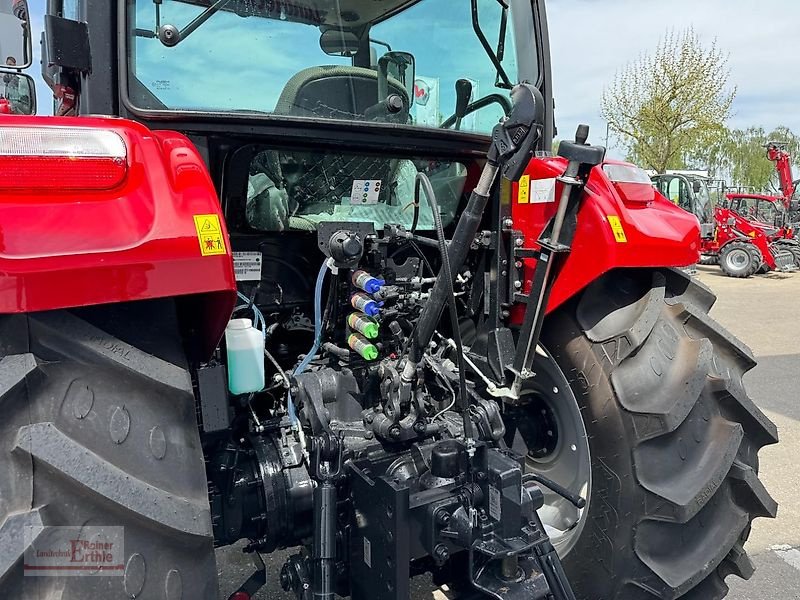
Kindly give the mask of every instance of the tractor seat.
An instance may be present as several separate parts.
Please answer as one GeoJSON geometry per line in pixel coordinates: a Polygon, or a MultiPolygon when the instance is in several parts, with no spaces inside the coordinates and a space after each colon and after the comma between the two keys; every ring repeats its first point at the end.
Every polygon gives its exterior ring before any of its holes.
{"type": "MultiPolygon", "coordinates": [[[[299,159],[296,153],[288,151],[276,151],[282,177],[286,181],[291,202],[290,213],[298,206],[303,207],[324,203],[331,207],[342,204],[344,198],[349,198],[355,180],[381,180],[384,185],[379,202],[383,205],[393,204],[395,197],[392,184],[398,167],[398,160],[384,157],[358,156],[321,151],[299,159]]],[[[314,118],[356,120],[363,118],[367,110],[378,103],[378,71],[365,68],[344,66],[320,66],[305,69],[293,76],[286,84],[275,107],[274,114],[314,118]]],[[[403,98],[405,107],[409,107],[409,96],[402,84],[394,78],[388,78],[389,93],[398,94],[403,98]]],[[[391,117],[391,123],[407,123],[409,117],[407,109],[391,117]]]]}
{"type": "MultiPolygon", "coordinates": [[[[287,82],[277,102],[274,113],[280,115],[335,119],[356,120],[363,116],[368,109],[378,103],[378,72],[372,69],[346,66],[318,66],[301,70],[287,82]]],[[[390,77],[388,82],[390,93],[398,94],[403,98],[405,106],[409,106],[408,94],[402,83],[390,77]]],[[[393,117],[394,122],[406,123],[408,119],[408,109],[393,117]]]]}

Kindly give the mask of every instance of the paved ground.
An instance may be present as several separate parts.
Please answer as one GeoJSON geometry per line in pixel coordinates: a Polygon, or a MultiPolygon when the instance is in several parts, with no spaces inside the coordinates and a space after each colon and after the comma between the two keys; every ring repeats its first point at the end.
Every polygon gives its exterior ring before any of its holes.
{"type": "Polygon", "coordinates": [[[747,548],[758,569],[749,582],[729,578],[727,582],[732,590],[728,600],[800,600],[800,480],[798,466],[800,451],[800,317],[800,274],[771,274],[746,280],[726,278],[716,267],[701,267],[699,278],[716,292],[719,300],[710,313],[750,346],[760,362],[746,377],[745,382],[751,395],[762,409],[778,426],[781,443],[764,449],[760,452],[761,478],[779,505],[778,519],[772,520],[759,519],[755,521],[747,548]]]}
{"type": "MultiPolygon", "coordinates": [[[[800,432],[800,309],[800,274],[783,275],[773,274],[742,280],[727,278],[715,267],[700,267],[698,278],[713,289],[719,299],[711,314],[750,346],[759,360],[759,365],[746,376],[746,384],[756,402],[778,426],[781,439],[780,445],[765,448],[761,453],[761,472],[763,481],[781,506],[776,520],[756,519],[747,548],[758,569],[749,583],[728,578],[731,591],[728,600],[800,600],[800,432]]],[[[223,594],[230,594],[252,571],[250,565],[235,548],[218,552],[223,594]]],[[[272,557],[269,563],[270,585],[258,596],[258,600],[293,600],[292,596],[284,594],[277,583],[277,576],[284,559],[282,555],[272,557]]],[[[428,594],[414,594],[415,599],[428,598],[428,594]]],[[[426,587],[421,581],[418,590],[426,587]]]]}

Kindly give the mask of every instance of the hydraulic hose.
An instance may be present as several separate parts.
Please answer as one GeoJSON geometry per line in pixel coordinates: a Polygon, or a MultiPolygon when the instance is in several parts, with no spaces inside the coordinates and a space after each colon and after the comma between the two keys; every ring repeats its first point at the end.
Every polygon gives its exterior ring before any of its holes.
{"type": "Polygon", "coordinates": [[[326,274],[329,268],[327,258],[322,264],[316,280],[314,295],[314,312],[315,316],[314,327],[314,341],[310,350],[294,371],[294,376],[300,375],[307,367],[316,355],[319,350],[321,342],[323,321],[322,314],[322,288],[326,274]]]}
{"type": "Polygon", "coordinates": [[[453,278],[445,235],[437,200],[431,182],[425,173],[417,173],[417,184],[421,186],[427,196],[433,215],[442,263],[442,271],[446,285],[447,298],[453,337],[455,341],[458,361],[459,389],[459,399],[464,425],[465,436],[470,437],[470,427],[469,416],[467,412],[468,403],[465,370],[464,352],[458,320],[453,284],[453,278]]]}
{"type": "Polygon", "coordinates": [[[243,293],[237,291],[237,296],[247,304],[236,306],[233,312],[235,313],[241,310],[250,309],[254,312],[254,321],[253,323],[256,328],[262,330],[262,334],[266,335],[266,327],[264,317],[260,310],[253,301],[243,293]]]}
{"type": "MultiPolygon", "coordinates": [[[[295,377],[303,373],[318,352],[321,344],[323,324],[322,305],[322,288],[326,274],[329,268],[328,259],[326,259],[321,266],[316,280],[314,294],[314,313],[315,317],[314,326],[314,341],[311,348],[300,363],[295,369],[293,373],[295,377]]],[[[287,392],[287,412],[290,418],[292,425],[297,425],[297,418],[291,392],[287,392]]]]}
{"type": "MultiPolygon", "coordinates": [[[[451,270],[457,272],[461,269],[480,225],[498,169],[497,165],[487,161],[478,184],[471,194],[469,201],[457,224],[455,232],[448,248],[448,257],[451,270]]],[[[443,309],[451,294],[453,279],[440,272],[429,299],[421,314],[417,325],[416,336],[411,352],[412,362],[418,363],[430,341],[437,326],[443,309]]],[[[434,209],[434,216],[439,212],[434,209]]]]}

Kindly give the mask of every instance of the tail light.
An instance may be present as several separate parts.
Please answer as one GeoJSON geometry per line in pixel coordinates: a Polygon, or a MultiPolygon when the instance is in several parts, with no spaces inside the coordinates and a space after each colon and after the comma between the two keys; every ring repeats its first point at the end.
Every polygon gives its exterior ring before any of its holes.
{"type": "Polygon", "coordinates": [[[83,127],[32,127],[0,126],[0,191],[28,192],[110,190],[123,184],[128,172],[127,147],[121,136],[112,131],[83,127]]]}

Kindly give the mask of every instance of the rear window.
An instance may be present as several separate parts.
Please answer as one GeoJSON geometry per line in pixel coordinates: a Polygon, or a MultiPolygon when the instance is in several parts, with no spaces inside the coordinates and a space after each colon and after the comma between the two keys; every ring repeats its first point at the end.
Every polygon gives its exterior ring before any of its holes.
{"type": "MultiPolygon", "coordinates": [[[[430,178],[445,227],[454,220],[465,188],[467,173],[467,165],[457,162],[399,158],[358,154],[323,152],[299,152],[270,149],[257,152],[250,165],[247,196],[246,220],[249,227],[258,231],[316,230],[318,223],[326,221],[372,222],[378,230],[387,224],[395,224],[410,228],[414,222],[415,181],[418,173],[424,173],[430,178]]],[[[433,212],[422,193],[416,223],[418,230],[433,230],[433,212]]]]}
{"type": "Polygon", "coordinates": [[[651,179],[643,169],[631,165],[605,164],[602,169],[613,183],[638,183],[652,185],[651,179]]]}

